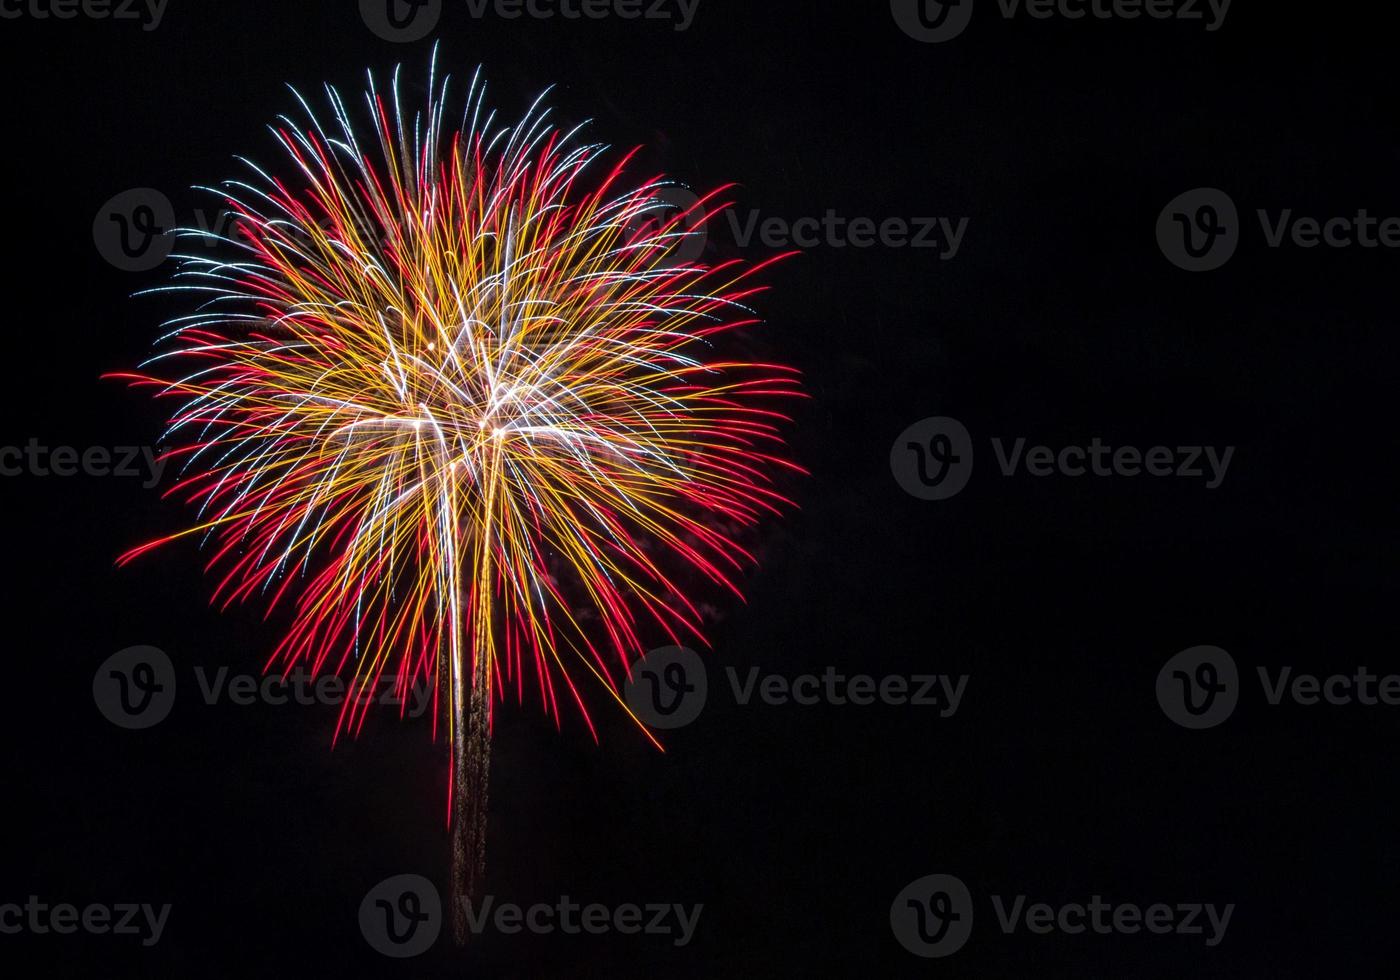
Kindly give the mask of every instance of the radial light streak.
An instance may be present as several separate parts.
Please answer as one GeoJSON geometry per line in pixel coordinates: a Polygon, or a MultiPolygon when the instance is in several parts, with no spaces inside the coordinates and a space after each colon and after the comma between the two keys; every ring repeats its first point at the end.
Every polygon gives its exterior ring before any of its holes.
{"type": "Polygon", "coordinates": [[[496,125],[479,72],[467,89],[460,125],[447,125],[450,80],[429,78],[425,107],[406,117],[397,70],[386,93],[370,74],[362,131],[339,93],[328,85],[322,116],[298,95],[305,123],[284,116],[271,128],[292,164],[281,177],[245,161],[253,176],[219,189],[235,222],[221,252],[183,255],[174,283],[150,292],[186,292],[202,300],[193,313],[170,322],[158,354],[125,379],[179,401],[164,439],[183,466],[176,493],[199,508],[191,527],[131,550],[121,563],[182,537],[204,540],[223,606],[257,597],[292,610],[290,630],[268,660],[268,669],[305,665],[351,678],[335,736],[361,730],[371,697],[387,679],[405,696],[415,683],[430,684],[452,748],[451,803],[455,876],[465,895],[479,884],[483,848],[490,711],[509,691],[524,701],[529,686],[555,720],[572,704],[596,737],[585,690],[598,690],[626,712],[618,687],[633,661],[658,639],[703,641],[701,617],[682,580],[703,578],[738,595],[738,575],[752,559],[735,533],[786,507],[774,477],[797,467],[784,457],[782,400],[800,396],[796,372],[780,365],[727,359],[719,352],[732,332],[758,322],[748,307],[767,264],[683,262],[676,255],[693,220],[657,196],[671,183],[660,177],[628,185],[623,172],[636,151],[606,165],[610,149],[553,128],[542,96],[516,125],[496,125]]]}

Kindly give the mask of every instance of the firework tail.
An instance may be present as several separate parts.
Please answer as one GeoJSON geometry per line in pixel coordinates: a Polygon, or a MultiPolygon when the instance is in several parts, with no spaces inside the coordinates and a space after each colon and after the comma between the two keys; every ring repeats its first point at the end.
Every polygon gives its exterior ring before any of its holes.
{"type": "MultiPolygon", "coordinates": [[[[470,905],[477,900],[484,881],[486,836],[488,820],[491,722],[491,679],[497,611],[493,593],[492,570],[493,527],[489,519],[475,537],[478,549],[474,558],[480,574],[472,576],[472,594],[463,601],[461,561],[455,542],[460,539],[454,492],[446,502],[453,510],[443,512],[443,526],[454,535],[450,548],[449,587],[457,603],[450,611],[451,729],[451,799],[449,832],[451,852],[450,913],[454,941],[460,946],[467,942],[470,905]],[[471,642],[464,647],[461,626],[463,605],[468,612],[471,642]],[[470,672],[463,659],[470,656],[470,672]]],[[[488,514],[494,502],[500,463],[499,453],[489,449],[483,460],[488,514]]]]}
{"type": "Polygon", "coordinates": [[[469,691],[463,691],[462,675],[459,671],[452,687],[453,709],[451,812],[451,915],[454,941],[459,945],[465,944],[468,934],[468,915],[470,904],[478,898],[484,879],[490,760],[490,735],[489,658],[484,651],[475,651],[469,691]]]}

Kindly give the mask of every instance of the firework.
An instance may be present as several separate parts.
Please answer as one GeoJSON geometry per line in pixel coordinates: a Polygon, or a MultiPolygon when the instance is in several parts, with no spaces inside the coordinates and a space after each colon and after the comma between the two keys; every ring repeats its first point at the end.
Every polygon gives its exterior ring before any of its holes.
{"type": "Polygon", "coordinates": [[[738,595],[737,576],[751,560],[737,533],[787,505],[773,480],[792,465],[783,458],[781,400],[799,395],[796,373],[784,366],[723,359],[724,335],[757,322],[748,307],[764,264],[688,262],[677,257],[697,218],[664,203],[662,177],[628,185],[623,171],[631,158],[553,127],[542,95],[515,126],[497,125],[478,71],[460,101],[460,123],[448,123],[450,80],[429,76],[425,105],[405,114],[397,70],[386,92],[370,76],[360,125],[340,94],[328,85],[322,115],[298,94],[304,124],[282,116],[272,128],[290,163],[282,177],[244,160],[251,176],[218,189],[235,221],[220,254],[185,254],[169,291],[197,298],[193,311],[170,322],[154,357],[126,379],[178,400],[165,437],[183,468],[173,492],[198,508],[192,526],[129,551],[121,562],[188,535],[204,541],[223,605],[256,597],[291,610],[291,626],[267,666],[342,673],[351,685],[335,734],[359,732],[374,690],[428,683],[451,749],[450,801],[456,922],[482,871],[491,711],[507,695],[537,698],[556,721],[573,707],[597,738],[587,704],[599,693],[627,712],[618,686],[649,642],[703,640],[701,616],[682,585],[703,578],[738,595]]]}

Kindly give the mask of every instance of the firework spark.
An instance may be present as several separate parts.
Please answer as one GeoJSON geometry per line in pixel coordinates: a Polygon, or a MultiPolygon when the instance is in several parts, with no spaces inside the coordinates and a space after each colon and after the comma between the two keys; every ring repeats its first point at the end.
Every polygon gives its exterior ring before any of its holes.
{"type": "Polygon", "coordinates": [[[669,181],[624,182],[630,153],[608,165],[609,149],[553,127],[541,96],[516,125],[497,126],[478,72],[466,92],[460,124],[447,124],[450,81],[429,75],[425,107],[405,115],[397,70],[386,93],[370,74],[362,130],[336,89],[327,86],[325,121],[297,94],[306,123],[282,116],[271,129],[292,163],[282,178],[245,160],[252,176],[218,189],[235,221],[222,256],[184,254],[173,284],[154,291],[197,296],[194,312],[171,321],[154,357],[126,380],[179,400],[165,437],[184,469],[174,492],[199,509],[192,526],[127,552],[123,563],[180,537],[203,538],[219,578],[213,597],[225,605],[256,597],[293,609],[290,630],[269,659],[268,669],[305,665],[351,679],[335,735],[359,732],[374,690],[428,683],[453,752],[450,782],[456,900],[474,889],[481,874],[491,709],[509,693],[537,696],[556,722],[571,704],[597,738],[584,691],[600,688],[625,712],[618,685],[651,640],[703,640],[701,615],[678,579],[685,568],[738,595],[737,576],[752,558],[735,534],[788,504],[773,482],[784,469],[781,399],[799,396],[796,372],[780,365],[725,360],[716,351],[725,335],[757,322],[747,306],[763,264],[683,262],[675,255],[696,221],[659,198],[669,181]]]}

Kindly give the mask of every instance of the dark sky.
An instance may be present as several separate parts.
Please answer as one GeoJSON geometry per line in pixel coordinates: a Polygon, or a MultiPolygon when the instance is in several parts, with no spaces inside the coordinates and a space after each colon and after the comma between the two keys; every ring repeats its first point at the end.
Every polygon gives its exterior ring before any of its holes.
{"type": "MultiPolygon", "coordinates": [[[[114,557],[189,517],[134,477],[3,475],[7,699],[0,722],[7,793],[0,903],[170,903],[161,941],[145,949],[134,935],[0,934],[0,973],[67,976],[877,977],[1268,977],[1389,974],[1400,859],[1391,818],[1400,705],[1270,703],[1259,677],[1400,672],[1395,643],[1396,248],[1271,246],[1262,221],[1400,216],[1392,35],[1379,8],[1235,3],[1216,31],[1199,21],[1011,16],[980,0],[965,34],[938,44],[910,38],[884,3],[779,4],[700,0],[693,20],[512,18],[449,0],[429,38],[392,44],[369,30],[354,2],[170,1],[153,31],[134,20],[36,17],[55,0],[0,0],[6,335],[1,447],[148,447],[161,431],[157,407],[101,374],[134,366],[175,306],[130,293],[162,283],[166,269],[126,273],[103,260],[91,230],[103,204],[128,188],[157,188],[186,223],[212,200],[189,189],[237,174],[234,156],[277,157],[266,123],[325,80],[355,94],[368,67],[422,77],[433,40],[456,75],[484,64],[498,106],[513,115],[551,83],[561,121],[593,120],[591,133],[700,188],[736,181],[737,218],[967,219],[958,250],[820,243],[776,268],[761,303],[763,351],[802,368],[811,400],[797,409],[791,451],[812,473],[789,487],[801,509],[764,529],[743,605],[715,595],[708,703],[697,721],[666,736],[664,756],[600,705],[600,746],[574,718],[558,733],[533,701],[502,707],[495,737],[487,884],[501,902],[704,903],[693,942],[677,949],[667,936],[486,934],[461,952],[444,936],[422,957],[397,963],[370,948],[356,918],[362,897],[383,878],[412,872],[444,884],[443,753],[426,724],[378,712],[359,741],[329,750],[335,707],[203,702],[195,671],[257,674],[286,623],[255,608],[211,611],[198,550],[183,546],[117,571],[114,557]],[[956,714],[915,705],[737,704],[725,668],[740,675],[968,676],[956,714]],[[1235,905],[1223,936],[1002,932],[995,909],[1024,895],[1028,904],[1235,905]],[[1001,474],[993,444],[1085,448],[1095,439],[1114,448],[1234,447],[1225,478],[1001,474]],[[94,706],[93,675],[110,655],[139,644],[160,647],[175,664],[179,694],[169,718],[142,732],[116,728],[94,706]],[[942,960],[913,956],[891,929],[890,906],[908,885],[931,874],[955,875],[971,892],[976,918],[968,945],[942,960]],[[968,486],[950,500],[916,500],[891,474],[891,446],[919,420],[948,416],[969,430],[977,461],[968,486]],[[1219,727],[1195,732],[1172,722],[1154,691],[1168,658],[1203,644],[1227,650],[1238,668],[1238,708],[1219,727]],[[1202,186],[1229,195],[1238,250],[1220,269],[1190,273],[1168,262],[1154,229],[1169,201],[1202,186]]],[[[711,250],[759,259],[776,251],[720,220],[711,250]]]]}

